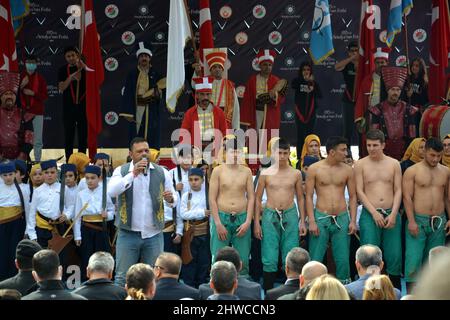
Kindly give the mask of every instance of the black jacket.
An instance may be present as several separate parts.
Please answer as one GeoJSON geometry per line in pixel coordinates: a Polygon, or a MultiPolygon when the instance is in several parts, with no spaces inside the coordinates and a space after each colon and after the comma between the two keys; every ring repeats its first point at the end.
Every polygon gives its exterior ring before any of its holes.
{"type": "Polygon", "coordinates": [[[79,295],[71,293],[65,290],[63,282],[59,280],[46,280],[38,283],[39,287],[37,291],[23,297],[22,300],[87,300],[87,299],[79,295]]]}
{"type": "Polygon", "coordinates": [[[28,294],[29,293],[29,289],[35,284],[35,281],[32,275],[32,271],[19,271],[19,273],[13,277],[0,282],[0,289],[14,289],[18,291],[24,296],[28,294]]]}
{"type": "MultiPolygon", "coordinates": [[[[238,276],[238,286],[236,292],[235,290],[235,295],[241,300],[261,300],[261,286],[257,283],[249,280],[242,276],[238,276]]],[[[213,295],[213,291],[210,287],[209,283],[206,283],[199,286],[199,292],[200,300],[206,300],[209,296],[213,295]]]]}
{"type": "Polygon", "coordinates": [[[298,278],[296,279],[291,279],[287,280],[285,284],[281,285],[280,286],[267,291],[265,298],[265,300],[276,300],[280,297],[287,294],[292,293],[293,293],[298,290],[299,290],[299,280],[298,278]]]}
{"type": "Polygon", "coordinates": [[[206,299],[209,300],[240,300],[238,296],[234,295],[224,294],[212,294],[206,299]]]}
{"type": "Polygon", "coordinates": [[[178,282],[178,280],[173,278],[162,278],[157,281],[156,288],[156,293],[152,300],[178,300],[184,298],[190,298],[196,300],[198,299],[199,294],[198,290],[187,285],[182,283],[178,282]]]}
{"type": "Polygon", "coordinates": [[[89,300],[124,300],[127,296],[127,291],[123,288],[114,284],[111,280],[105,279],[88,280],[80,287],[73,292],[73,293],[84,297],[89,300]]]}

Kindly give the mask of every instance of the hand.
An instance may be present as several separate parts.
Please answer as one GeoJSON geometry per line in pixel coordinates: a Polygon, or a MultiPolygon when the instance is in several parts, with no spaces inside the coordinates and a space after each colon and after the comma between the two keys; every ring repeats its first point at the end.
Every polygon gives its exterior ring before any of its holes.
{"type": "Polygon", "coordinates": [[[181,238],[182,236],[178,234],[176,234],[176,235],[173,239],[173,241],[172,239],[173,244],[180,244],[181,242],[181,238]]]}
{"type": "Polygon", "coordinates": [[[407,91],[407,97],[410,98],[412,96],[413,92],[413,91],[412,87],[409,87],[407,91]]]}
{"type": "Polygon", "coordinates": [[[202,75],[201,68],[201,64],[199,63],[196,63],[192,64],[192,66],[194,69],[197,75],[200,76],[202,75]]]}
{"type": "Polygon", "coordinates": [[[408,222],[408,230],[410,234],[414,237],[418,237],[417,236],[419,233],[419,228],[416,222],[415,221],[413,222],[408,222]]]}
{"type": "Polygon", "coordinates": [[[205,210],[205,217],[209,217],[211,213],[211,211],[206,209],[205,210]]]}
{"type": "Polygon", "coordinates": [[[254,226],[254,234],[255,238],[260,239],[258,240],[262,240],[263,235],[262,234],[262,229],[260,223],[255,221],[254,226]]]}
{"type": "Polygon", "coordinates": [[[365,129],[366,123],[366,122],[364,118],[362,118],[355,122],[355,124],[356,128],[359,133],[364,133],[366,128],[365,129]]]}
{"type": "Polygon", "coordinates": [[[246,233],[250,226],[250,222],[245,222],[239,226],[236,231],[237,231],[236,237],[243,237],[246,233]]]}
{"type": "Polygon", "coordinates": [[[101,214],[102,218],[107,218],[107,216],[108,216],[106,211],[102,211],[101,214]]]}
{"type": "Polygon", "coordinates": [[[310,221],[309,224],[309,229],[310,233],[314,235],[315,236],[319,236],[320,232],[318,227],[315,221],[310,221]]]}
{"type": "Polygon", "coordinates": [[[23,88],[23,93],[26,95],[30,96],[34,96],[35,95],[34,91],[33,91],[29,89],[25,88],[24,90],[23,88]]]}
{"type": "Polygon", "coordinates": [[[372,215],[373,219],[376,225],[380,228],[384,228],[385,226],[385,221],[382,214],[377,211],[378,212],[372,213],[372,215]]]}
{"type": "Polygon", "coordinates": [[[21,88],[24,88],[29,82],[29,78],[27,74],[23,79],[21,84],[21,88]]]}
{"type": "Polygon", "coordinates": [[[134,119],[134,117],[132,116],[123,116],[123,118],[129,122],[135,122],[134,119]]]}
{"type": "Polygon", "coordinates": [[[312,92],[314,89],[314,87],[312,86],[308,86],[308,90],[307,88],[308,93],[312,92]]]}
{"type": "Polygon", "coordinates": [[[81,78],[81,69],[80,69],[75,72],[71,74],[70,75],[70,81],[75,81],[73,80],[79,81],[81,78]]]}
{"type": "Polygon", "coordinates": [[[63,212],[58,219],[59,222],[63,222],[67,220],[67,217],[63,212]]]}
{"type": "Polygon", "coordinates": [[[385,224],[384,228],[387,229],[391,229],[395,227],[396,223],[396,217],[393,217],[395,216],[391,214],[390,216],[389,214],[389,216],[385,218],[385,224]]]}
{"type": "Polygon", "coordinates": [[[306,236],[307,234],[307,230],[304,220],[303,222],[299,222],[299,234],[300,238],[302,236],[306,236]]]}
{"type": "Polygon", "coordinates": [[[177,183],[176,186],[176,191],[182,191],[184,186],[183,183],[177,183]]]}
{"type": "Polygon", "coordinates": [[[277,98],[277,92],[273,89],[268,92],[270,97],[272,100],[276,100],[277,98]]]}
{"type": "Polygon", "coordinates": [[[169,203],[173,203],[174,202],[173,195],[171,191],[164,191],[163,193],[163,197],[165,201],[169,203]]]}
{"type": "Polygon", "coordinates": [[[78,248],[81,244],[81,240],[75,240],[75,243],[78,248]]]}
{"type": "Polygon", "coordinates": [[[450,235],[450,220],[448,221],[447,221],[446,225],[445,230],[448,230],[446,234],[447,236],[450,235]]]}
{"type": "Polygon", "coordinates": [[[218,235],[219,240],[221,241],[225,241],[227,238],[227,231],[225,227],[224,227],[222,223],[220,223],[216,225],[216,231],[218,235]]]}
{"type": "Polygon", "coordinates": [[[353,222],[350,222],[348,229],[349,230],[348,235],[351,235],[356,233],[357,231],[356,223],[352,221],[353,222]]]}
{"type": "Polygon", "coordinates": [[[143,158],[134,165],[133,173],[135,177],[139,175],[140,173],[144,173],[144,172],[147,168],[148,164],[148,160],[145,158],[143,158]]]}

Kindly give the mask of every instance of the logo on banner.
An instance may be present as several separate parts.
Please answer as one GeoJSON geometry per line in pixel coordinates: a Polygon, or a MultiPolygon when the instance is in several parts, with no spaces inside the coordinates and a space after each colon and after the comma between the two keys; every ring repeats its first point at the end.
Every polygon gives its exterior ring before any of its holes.
{"type": "Polygon", "coordinates": [[[286,5],[285,12],[287,15],[291,15],[295,14],[296,9],[294,5],[291,4],[287,6],[286,5]]]}
{"type": "Polygon", "coordinates": [[[245,86],[239,86],[235,88],[236,92],[236,93],[238,97],[239,98],[243,98],[244,96],[245,90],[245,86]]]}
{"type": "Polygon", "coordinates": [[[106,70],[112,72],[117,70],[119,65],[118,60],[113,57],[111,57],[106,59],[104,65],[106,70]]]}
{"type": "Polygon", "coordinates": [[[118,123],[119,117],[117,113],[112,111],[111,111],[105,114],[105,121],[108,125],[112,126],[118,123]]]}
{"type": "Polygon", "coordinates": [[[289,121],[294,119],[294,112],[290,110],[289,110],[285,112],[284,111],[284,116],[285,120],[288,120],[289,121]]]}
{"type": "Polygon", "coordinates": [[[396,58],[395,62],[397,67],[403,67],[407,66],[407,60],[405,55],[400,55],[400,56],[396,58]]]}
{"type": "Polygon", "coordinates": [[[219,12],[220,16],[224,19],[227,19],[231,17],[232,13],[232,11],[231,7],[226,5],[227,6],[223,6],[220,10],[219,12]]]}
{"type": "Polygon", "coordinates": [[[129,31],[125,31],[122,35],[121,37],[122,41],[125,45],[132,45],[135,41],[135,36],[133,32],[129,31]]]}
{"type": "Polygon", "coordinates": [[[268,37],[269,42],[273,45],[277,45],[282,41],[282,37],[281,33],[277,31],[274,31],[270,33],[268,37]]]}
{"type": "Polygon", "coordinates": [[[158,41],[164,41],[165,39],[165,34],[162,32],[159,32],[155,33],[155,39],[158,41]]]}
{"type": "Polygon", "coordinates": [[[420,43],[426,40],[427,38],[427,34],[425,30],[423,29],[416,29],[413,34],[413,39],[418,43],[420,43]]]}
{"type": "Polygon", "coordinates": [[[119,13],[119,11],[118,7],[114,4],[111,4],[105,7],[105,14],[108,18],[113,19],[117,17],[119,13]]]}
{"type": "Polygon", "coordinates": [[[141,16],[142,15],[148,15],[149,13],[149,7],[147,5],[143,5],[141,6],[140,6],[138,10],[141,16]]]}
{"type": "Polygon", "coordinates": [[[259,62],[258,58],[256,56],[252,61],[252,66],[255,71],[260,71],[259,62]]]}
{"type": "Polygon", "coordinates": [[[236,43],[240,45],[243,45],[247,43],[248,39],[248,35],[244,32],[240,32],[236,34],[235,39],[236,43]]]}
{"type": "Polygon", "coordinates": [[[379,40],[383,43],[385,43],[387,38],[387,30],[384,30],[380,32],[379,35],[379,40]]]}
{"type": "Polygon", "coordinates": [[[295,61],[293,57],[287,57],[284,62],[285,66],[288,67],[292,67],[295,63],[295,61]]]}
{"type": "Polygon", "coordinates": [[[261,19],[265,17],[266,13],[266,8],[262,5],[256,5],[253,9],[253,16],[258,19],[261,19]]]}
{"type": "Polygon", "coordinates": [[[71,15],[67,19],[65,25],[69,30],[78,29],[80,29],[80,27],[81,7],[77,5],[71,5],[67,8],[66,13],[71,15]]]}
{"type": "Polygon", "coordinates": [[[301,40],[306,41],[308,41],[310,38],[310,33],[309,31],[305,31],[301,33],[301,40]]]}

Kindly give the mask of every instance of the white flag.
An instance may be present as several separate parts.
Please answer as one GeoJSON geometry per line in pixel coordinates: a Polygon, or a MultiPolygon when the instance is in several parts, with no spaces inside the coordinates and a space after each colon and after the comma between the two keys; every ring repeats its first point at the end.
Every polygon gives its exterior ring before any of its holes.
{"type": "Polygon", "coordinates": [[[167,66],[166,102],[166,105],[169,111],[174,113],[178,98],[182,92],[185,80],[184,52],[184,48],[188,40],[192,38],[190,24],[184,2],[183,0],[170,0],[169,23],[168,45],[167,66]]]}

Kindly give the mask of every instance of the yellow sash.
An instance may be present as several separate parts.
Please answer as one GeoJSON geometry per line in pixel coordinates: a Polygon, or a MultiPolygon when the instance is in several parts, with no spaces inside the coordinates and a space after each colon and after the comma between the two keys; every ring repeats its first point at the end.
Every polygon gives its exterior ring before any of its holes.
{"type": "Polygon", "coordinates": [[[3,221],[10,219],[22,214],[23,210],[21,206],[14,206],[10,207],[0,207],[0,223],[3,221]]]}
{"type": "Polygon", "coordinates": [[[99,214],[95,215],[84,215],[82,218],[83,221],[88,222],[94,223],[101,222],[103,221],[103,217],[99,214]]]}
{"type": "Polygon", "coordinates": [[[50,231],[53,230],[53,226],[47,221],[41,217],[37,212],[36,214],[36,226],[40,228],[50,230],[50,231]]]}

